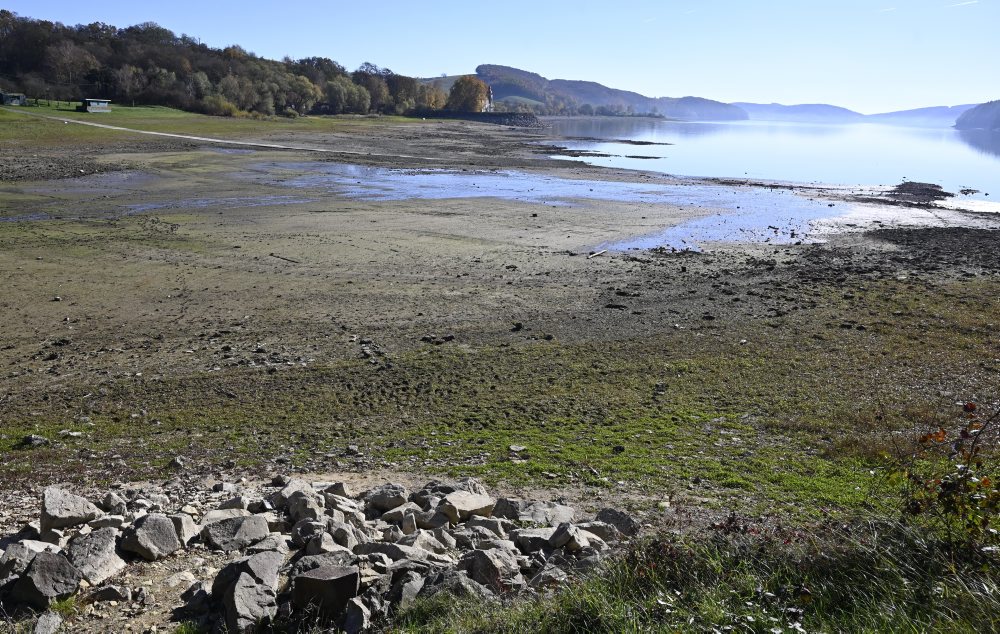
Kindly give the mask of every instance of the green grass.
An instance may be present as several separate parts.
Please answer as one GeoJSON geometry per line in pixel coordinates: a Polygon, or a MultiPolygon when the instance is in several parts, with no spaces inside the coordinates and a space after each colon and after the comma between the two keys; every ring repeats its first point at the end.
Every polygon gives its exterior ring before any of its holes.
{"type": "Polygon", "coordinates": [[[45,145],[88,144],[107,140],[109,132],[100,128],[72,125],[31,116],[37,114],[73,121],[85,121],[146,131],[228,138],[262,138],[273,134],[339,132],[388,123],[396,124],[405,122],[416,124],[419,120],[400,117],[382,117],[376,118],[313,116],[292,119],[281,117],[262,119],[215,117],[159,106],[141,106],[133,107],[113,104],[111,113],[82,113],[69,106],[52,104],[18,110],[0,110],[0,142],[8,142],[26,146],[45,145]]]}
{"type": "Polygon", "coordinates": [[[665,535],[642,542],[595,573],[551,595],[535,599],[519,599],[510,604],[470,602],[441,597],[419,601],[404,613],[390,632],[545,632],[549,633],[688,632],[725,631],[748,632],[988,632],[1000,628],[1000,584],[992,564],[980,555],[957,559],[921,531],[892,523],[869,523],[844,529],[788,530],[735,524],[685,536],[665,535]]]}

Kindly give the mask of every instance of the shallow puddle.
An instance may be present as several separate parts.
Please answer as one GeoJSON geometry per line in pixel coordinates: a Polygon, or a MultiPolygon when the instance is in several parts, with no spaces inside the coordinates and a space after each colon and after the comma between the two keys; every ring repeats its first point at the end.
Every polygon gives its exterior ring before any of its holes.
{"type": "Polygon", "coordinates": [[[210,208],[233,209],[298,204],[315,202],[315,199],[291,196],[274,195],[266,196],[206,198],[195,198],[125,205],[127,215],[165,209],[195,209],[210,208]]]}
{"type": "Polygon", "coordinates": [[[578,200],[607,200],[720,210],[711,215],[694,219],[646,236],[601,245],[614,250],[641,249],[663,246],[681,249],[697,249],[706,242],[749,242],[792,243],[804,240],[812,221],[839,215],[841,210],[823,202],[806,199],[786,189],[744,188],[700,183],[680,184],[654,184],[568,179],[509,170],[494,171],[403,170],[330,163],[268,163],[255,166],[267,184],[306,189],[318,189],[355,199],[383,201],[411,199],[439,199],[491,197],[545,205],[571,205],[578,200]]]}

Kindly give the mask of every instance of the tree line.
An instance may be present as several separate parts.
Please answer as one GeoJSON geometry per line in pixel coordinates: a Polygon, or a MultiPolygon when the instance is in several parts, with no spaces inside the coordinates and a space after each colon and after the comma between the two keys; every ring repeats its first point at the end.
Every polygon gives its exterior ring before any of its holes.
{"type": "MultiPolygon", "coordinates": [[[[119,103],[163,105],[215,115],[281,115],[367,113],[400,114],[419,110],[470,109],[477,104],[450,97],[437,82],[424,82],[366,62],[351,73],[335,61],[324,57],[275,60],[264,59],[236,45],[214,49],[187,35],[178,35],[152,22],[121,28],[101,23],[71,26],[23,17],[6,10],[0,10],[0,89],[23,92],[30,97],[69,100],[91,97],[109,98],[119,103]]],[[[473,97],[480,98],[482,89],[478,88],[473,97]]]]}

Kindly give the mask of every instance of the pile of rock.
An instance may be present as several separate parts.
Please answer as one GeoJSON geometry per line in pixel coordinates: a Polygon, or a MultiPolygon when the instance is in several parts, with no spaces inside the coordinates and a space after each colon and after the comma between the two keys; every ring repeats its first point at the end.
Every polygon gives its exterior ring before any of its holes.
{"type": "MultiPolygon", "coordinates": [[[[231,496],[206,512],[189,503],[169,514],[170,500],[166,495],[134,495],[128,500],[110,492],[97,503],[52,486],[44,491],[40,518],[16,535],[0,540],[0,598],[8,612],[27,609],[45,611],[52,603],[79,594],[87,601],[131,601],[131,589],[109,584],[131,562],[156,561],[188,549],[210,549],[234,557],[213,578],[195,582],[181,595],[185,603],[179,615],[207,627],[224,625],[231,632],[249,632],[275,620],[318,619],[359,633],[420,597],[440,593],[483,598],[549,589],[600,563],[617,543],[637,533],[640,525],[626,513],[606,508],[591,521],[576,522],[576,510],[558,503],[495,498],[474,478],[448,484],[434,480],[415,493],[398,484],[384,484],[355,496],[344,483],[315,483],[279,476],[266,488],[231,496]]],[[[43,620],[59,622],[51,611],[43,620]]],[[[233,487],[219,484],[218,493],[233,487]]]]}

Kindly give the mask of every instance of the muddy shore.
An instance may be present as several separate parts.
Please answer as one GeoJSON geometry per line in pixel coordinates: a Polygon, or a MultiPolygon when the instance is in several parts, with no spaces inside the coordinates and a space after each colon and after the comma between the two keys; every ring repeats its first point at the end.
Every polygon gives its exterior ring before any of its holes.
{"type": "MultiPolygon", "coordinates": [[[[0,266],[5,292],[0,304],[0,358],[5,490],[18,497],[57,480],[87,484],[154,478],[173,455],[184,454],[195,474],[266,475],[277,463],[311,471],[396,470],[427,476],[443,471],[490,471],[467,451],[400,462],[406,451],[391,452],[394,431],[433,423],[449,408],[465,412],[479,402],[490,417],[523,398],[525,417],[573,416],[588,422],[609,414],[609,407],[568,386],[561,354],[594,369],[580,385],[600,385],[617,358],[707,360],[754,352],[767,362],[783,363],[788,349],[848,357],[831,383],[850,382],[857,368],[894,382],[884,393],[900,400],[918,391],[939,404],[950,394],[976,392],[996,378],[996,368],[970,370],[962,356],[943,355],[935,368],[894,352],[876,359],[860,353],[953,327],[930,319],[944,301],[975,305],[973,348],[992,340],[988,327],[998,310],[994,289],[1000,267],[995,218],[970,215],[965,226],[941,226],[965,217],[958,211],[935,223],[907,224],[924,211],[891,199],[891,222],[867,219],[816,244],[713,244],[703,253],[650,250],[591,254],[606,242],[644,235],[718,210],[637,200],[524,200],[483,197],[379,200],[347,196],[322,184],[291,188],[270,180],[274,164],[344,163],[385,169],[513,170],[543,178],[657,185],[688,182],[664,175],[598,168],[539,155],[539,143],[559,144],[544,132],[462,122],[431,121],[377,126],[304,138],[261,131],[261,142],[308,144],[332,153],[230,150],[201,143],[125,138],[117,132],[90,148],[88,159],[55,147],[6,162],[2,186],[0,221],[0,266]],[[235,406],[241,416],[264,415],[269,421],[245,443],[247,431],[205,421],[198,410],[217,416],[235,406]],[[47,438],[49,444],[33,449],[20,444],[30,430],[47,438]],[[286,419],[301,439],[293,443],[273,428],[286,419]],[[345,457],[344,445],[366,444],[365,458],[345,457]]],[[[539,482],[563,495],[589,496],[585,477],[549,477],[525,467],[519,483],[539,482]]],[[[730,394],[719,408],[771,421],[768,434],[782,413],[730,394]]],[[[782,185],[797,194],[848,204],[857,193],[782,185]]],[[[618,495],[658,498],[648,484],[625,477],[618,495]]],[[[826,427],[820,441],[802,441],[810,451],[839,442],[826,427]]],[[[654,400],[617,404],[646,413],[660,410],[654,400]]],[[[649,376],[653,396],[670,393],[669,381],[649,376]]],[[[717,492],[693,494],[681,487],[679,497],[717,499],[717,492]]],[[[878,207],[885,192],[865,192],[866,204],[878,207]]],[[[637,382],[644,377],[639,365],[620,369],[637,382]]],[[[309,169],[295,166],[282,172],[289,180],[309,169]]]]}

